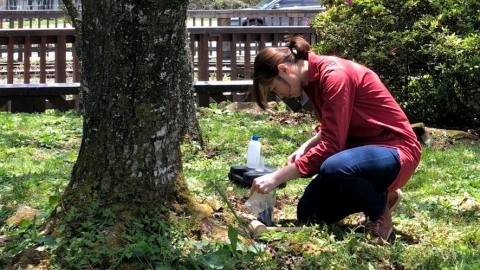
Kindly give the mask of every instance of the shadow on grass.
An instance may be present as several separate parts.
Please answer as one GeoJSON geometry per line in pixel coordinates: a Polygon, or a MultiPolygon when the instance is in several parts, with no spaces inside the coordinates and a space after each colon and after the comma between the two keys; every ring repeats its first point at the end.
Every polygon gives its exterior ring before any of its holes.
{"type": "Polygon", "coordinates": [[[29,173],[17,175],[3,175],[0,179],[0,198],[1,196],[0,204],[3,204],[15,202],[21,202],[32,207],[41,207],[43,203],[48,203],[48,196],[44,196],[50,192],[52,193],[62,185],[67,185],[69,177],[69,172],[67,172],[63,175],[49,171],[39,173],[29,173]],[[48,191],[44,189],[48,187],[48,191]],[[60,179],[66,179],[63,181],[60,179]]]}
{"type": "Polygon", "coordinates": [[[35,147],[39,145],[35,138],[31,138],[30,136],[26,136],[19,132],[5,132],[0,130],[0,144],[5,145],[5,146],[10,148],[27,146],[31,146],[35,147]]]}

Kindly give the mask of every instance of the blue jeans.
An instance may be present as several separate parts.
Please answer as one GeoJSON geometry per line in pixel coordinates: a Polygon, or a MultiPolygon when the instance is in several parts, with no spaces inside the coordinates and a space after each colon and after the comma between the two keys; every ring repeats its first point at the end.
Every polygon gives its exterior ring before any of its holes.
{"type": "Polygon", "coordinates": [[[328,158],[321,166],[318,175],[308,184],[303,195],[300,199],[297,208],[297,217],[299,221],[333,223],[341,220],[350,214],[362,212],[371,220],[376,220],[382,216],[386,206],[386,197],[384,193],[388,187],[396,178],[400,169],[399,155],[396,149],[378,146],[362,146],[342,151],[328,158]]]}

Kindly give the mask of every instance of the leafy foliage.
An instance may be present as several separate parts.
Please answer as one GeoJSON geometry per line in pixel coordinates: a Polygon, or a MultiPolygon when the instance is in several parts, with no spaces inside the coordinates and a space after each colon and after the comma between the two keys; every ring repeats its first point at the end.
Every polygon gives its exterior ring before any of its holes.
{"type": "MultiPolygon", "coordinates": [[[[441,132],[431,139],[431,144],[424,147],[421,164],[412,178],[403,189],[405,198],[394,213],[395,240],[383,247],[371,245],[362,233],[354,232],[353,217],[334,225],[313,227],[295,233],[271,232],[253,239],[238,226],[238,219],[225,219],[229,212],[242,210],[242,198],[248,195],[248,191],[235,185],[227,179],[228,167],[246,162],[244,154],[251,134],[261,134],[263,152],[267,164],[276,167],[284,165],[286,156],[309,137],[316,123],[311,115],[285,112],[255,114],[231,112],[212,105],[212,109],[200,110],[199,119],[208,149],[205,153],[195,142],[187,142],[182,145],[185,178],[189,188],[199,201],[212,200],[219,204],[213,219],[227,228],[225,236],[221,241],[214,237],[217,231],[202,235],[192,234],[188,216],[159,209],[157,213],[145,212],[139,203],[139,216],[117,216],[110,206],[95,207],[87,210],[73,209],[67,213],[66,221],[55,234],[45,235],[41,226],[51,211],[57,211],[59,197],[68,180],[79,146],[78,139],[81,135],[82,116],[74,114],[0,114],[0,124],[3,128],[3,135],[0,139],[0,166],[2,186],[11,186],[15,183],[24,188],[16,192],[0,187],[0,198],[4,199],[0,206],[0,269],[7,269],[20,253],[31,250],[43,253],[49,263],[48,269],[121,269],[129,266],[135,269],[401,269],[479,269],[480,233],[478,226],[480,200],[478,176],[480,172],[480,148],[478,142],[459,144],[460,138],[441,132]],[[14,224],[9,221],[19,205],[31,205],[43,210],[41,214],[14,224]],[[53,146],[46,148],[35,142],[37,135],[53,146]],[[30,169],[34,172],[43,171],[36,178],[16,176],[27,174],[30,169]],[[23,154],[22,165],[17,167],[21,153],[36,153],[41,150],[41,155],[23,154]],[[10,135],[15,129],[26,137],[19,139],[10,135]],[[70,238],[72,230],[82,231],[81,237],[70,238]],[[42,162],[62,157],[61,162],[39,163],[39,155],[42,162]]],[[[296,216],[296,201],[311,179],[298,179],[288,183],[286,188],[277,191],[280,210],[273,217],[278,220],[293,220],[296,216]]]]}
{"type": "Polygon", "coordinates": [[[480,71],[480,2],[475,0],[410,0],[406,1],[388,0],[354,0],[349,4],[342,0],[323,1],[328,7],[328,11],[318,15],[313,24],[321,38],[320,42],[314,47],[315,51],[322,54],[336,55],[362,63],[376,71],[406,111],[412,122],[425,122],[430,125],[445,126],[471,126],[480,124],[480,79],[478,75],[480,71]]]}

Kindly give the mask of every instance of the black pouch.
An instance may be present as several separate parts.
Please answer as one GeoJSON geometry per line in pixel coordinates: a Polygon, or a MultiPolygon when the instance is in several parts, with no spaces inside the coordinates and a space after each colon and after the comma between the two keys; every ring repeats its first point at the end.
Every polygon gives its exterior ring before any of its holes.
{"type": "Polygon", "coordinates": [[[267,226],[272,226],[274,225],[273,218],[273,207],[269,208],[268,208],[262,212],[258,214],[257,220],[258,220],[263,223],[267,226]]]}
{"type": "MultiPolygon", "coordinates": [[[[276,169],[266,166],[265,165],[264,171],[261,172],[257,171],[253,168],[249,168],[246,166],[231,166],[230,171],[228,175],[229,180],[241,186],[246,188],[250,188],[252,185],[254,179],[256,178],[272,172],[276,171],[276,169]]],[[[286,183],[284,183],[279,186],[279,188],[283,188],[286,187],[286,183]]]]}
{"type": "Polygon", "coordinates": [[[252,182],[246,182],[243,177],[245,173],[252,171],[255,171],[255,169],[246,167],[247,166],[231,166],[230,171],[228,174],[228,179],[236,184],[246,188],[251,187],[252,182]]]}

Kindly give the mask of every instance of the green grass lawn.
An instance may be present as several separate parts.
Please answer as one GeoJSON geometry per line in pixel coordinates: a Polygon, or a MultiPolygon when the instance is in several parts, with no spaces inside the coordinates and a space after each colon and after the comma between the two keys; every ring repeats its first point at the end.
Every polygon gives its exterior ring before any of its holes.
{"type": "MultiPolygon", "coordinates": [[[[225,269],[480,269],[480,146],[479,142],[467,143],[452,143],[451,138],[438,136],[432,138],[432,145],[424,147],[421,164],[411,180],[403,189],[405,197],[398,209],[394,213],[395,237],[387,246],[372,245],[364,235],[353,231],[353,216],[336,225],[311,228],[294,233],[269,233],[252,239],[266,249],[264,253],[255,252],[255,258],[247,262],[244,256],[219,255],[218,250],[225,246],[219,244],[205,250],[198,247],[205,242],[192,238],[184,244],[202,254],[206,258],[217,256],[216,264],[204,264],[202,270],[221,266],[225,269]]],[[[51,199],[60,193],[68,182],[71,170],[77,156],[82,134],[82,118],[74,113],[61,114],[49,112],[45,114],[14,114],[0,113],[0,222],[2,235],[14,231],[17,227],[7,222],[15,206],[24,205],[41,210],[51,207],[51,199]]],[[[226,213],[231,212],[222,197],[226,197],[236,211],[243,211],[240,202],[246,198],[248,191],[232,184],[226,177],[230,166],[244,164],[247,144],[253,133],[261,135],[262,149],[267,165],[279,167],[285,164],[285,158],[310,136],[316,121],[309,114],[291,114],[282,109],[274,114],[252,114],[241,112],[231,112],[215,108],[199,112],[199,119],[208,151],[203,153],[195,143],[186,143],[182,145],[185,176],[190,189],[199,201],[206,199],[216,201],[226,213]]],[[[276,222],[295,219],[295,203],[310,179],[299,179],[288,183],[287,188],[276,191],[281,209],[275,213],[276,222]]],[[[8,248],[12,246],[3,244],[0,240],[0,267],[8,261],[8,248]]],[[[232,220],[229,225],[241,230],[232,220]]],[[[146,269],[156,269],[147,265],[146,269]]]]}

